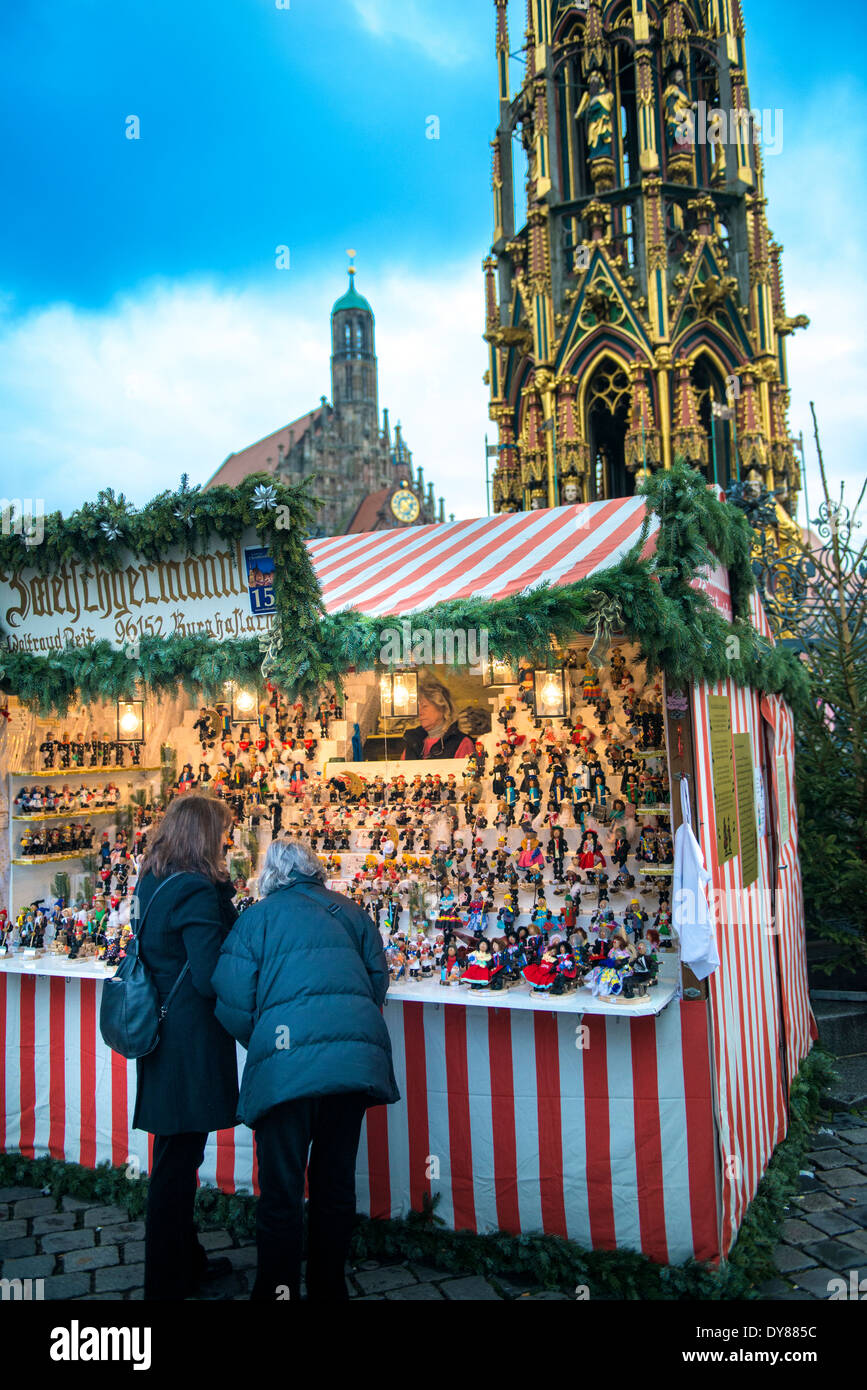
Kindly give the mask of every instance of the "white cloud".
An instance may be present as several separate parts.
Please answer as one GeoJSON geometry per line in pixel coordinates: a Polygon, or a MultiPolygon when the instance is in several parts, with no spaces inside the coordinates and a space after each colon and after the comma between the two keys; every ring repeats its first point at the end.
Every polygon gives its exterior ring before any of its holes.
{"type": "Polygon", "coordinates": [[[466,22],[466,9],[452,0],[440,0],[434,5],[427,0],[370,0],[351,0],[352,7],[363,26],[374,37],[385,40],[405,42],[421,49],[428,58],[441,65],[455,66],[479,55],[473,27],[466,22]]]}
{"type": "Polygon", "coordinates": [[[816,513],[821,492],[809,401],[815,402],[824,458],[834,496],[845,479],[847,495],[854,503],[867,469],[867,423],[863,406],[867,391],[867,299],[860,232],[867,132],[865,91],[849,81],[825,85],[807,101],[787,105],[783,153],[765,160],[769,222],[784,244],[783,265],[787,313],[809,315],[811,324],[787,340],[791,394],[790,425],[795,436],[803,430],[807,468],[807,490],[812,516],[816,513]]]}
{"type": "MultiPolygon", "coordinates": [[[[231,290],[212,282],[147,285],[96,312],[59,304],[16,317],[7,304],[0,312],[0,424],[4,440],[3,495],[43,497],[46,509],[67,511],[111,485],[140,505],[188,471],[193,483],[206,481],[225,458],[316,406],[321,395],[330,396],[330,295],[323,297],[321,278],[304,283],[291,272],[277,290],[260,285],[231,290]]],[[[375,309],[380,373],[380,405],[389,407],[392,424],[400,420],[417,464],[457,516],[477,516],[485,511],[483,439],[486,427],[485,348],[481,340],[482,286],[478,268],[464,264],[423,276],[395,270],[378,283],[366,280],[362,287],[375,309]]]]}

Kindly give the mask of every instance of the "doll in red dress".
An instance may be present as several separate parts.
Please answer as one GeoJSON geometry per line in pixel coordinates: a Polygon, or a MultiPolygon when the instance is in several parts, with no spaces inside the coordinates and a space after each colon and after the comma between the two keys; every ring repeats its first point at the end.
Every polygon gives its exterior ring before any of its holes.
{"type": "Polygon", "coordinates": [[[522,973],[527,982],[536,990],[549,990],[553,985],[557,977],[556,950],[555,946],[549,946],[543,954],[538,964],[531,964],[524,967],[522,973]]]}
{"type": "Polygon", "coordinates": [[[468,962],[461,981],[468,983],[474,988],[487,988],[490,984],[493,959],[488,942],[483,939],[468,956],[468,962]]]}
{"type": "Polygon", "coordinates": [[[599,839],[597,831],[586,831],[582,839],[578,857],[579,862],[578,867],[584,871],[593,870],[600,861],[603,868],[605,864],[605,859],[599,848],[599,839]]]}

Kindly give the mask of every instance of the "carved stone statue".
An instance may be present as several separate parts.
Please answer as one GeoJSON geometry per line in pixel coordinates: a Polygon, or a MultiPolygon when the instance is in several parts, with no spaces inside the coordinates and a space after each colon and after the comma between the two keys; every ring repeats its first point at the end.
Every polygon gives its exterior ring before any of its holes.
{"type": "Polygon", "coordinates": [[[615,97],[607,87],[603,75],[598,72],[592,72],[588,81],[588,90],[584,92],[575,115],[577,121],[587,112],[587,131],[586,135],[588,159],[612,158],[613,136],[612,111],[615,97]]]}
{"type": "Polygon", "coordinates": [[[581,491],[579,479],[572,477],[566,477],[563,481],[562,488],[564,504],[574,504],[581,502],[581,491]]]}
{"type": "Polygon", "coordinates": [[[663,95],[663,104],[667,147],[670,152],[688,154],[693,150],[695,127],[693,111],[694,107],[685,89],[685,77],[682,69],[678,68],[671,74],[663,95]]]}

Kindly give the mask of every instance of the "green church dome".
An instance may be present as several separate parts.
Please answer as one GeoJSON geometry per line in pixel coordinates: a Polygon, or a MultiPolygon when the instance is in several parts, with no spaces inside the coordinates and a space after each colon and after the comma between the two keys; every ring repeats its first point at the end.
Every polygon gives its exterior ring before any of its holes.
{"type": "Polygon", "coordinates": [[[332,315],[345,310],[361,310],[373,314],[372,308],[366,299],[356,291],[354,279],[356,272],[354,267],[349,267],[349,288],[345,294],[334,303],[332,310],[332,315]]]}

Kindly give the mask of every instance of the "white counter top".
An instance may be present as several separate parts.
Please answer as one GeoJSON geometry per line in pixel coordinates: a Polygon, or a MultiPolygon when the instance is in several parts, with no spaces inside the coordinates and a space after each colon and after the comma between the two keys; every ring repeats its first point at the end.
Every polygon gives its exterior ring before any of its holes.
{"type": "Polygon", "coordinates": [[[90,958],[70,961],[67,956],[59,956],[46,952],[35,958],[26,958],[21,950],[15,950],[0,958],[0,971],[18,974],[63,977],[68,979],[77,978],[86,978],[103,980],[112,976],[116,968],[90,958]]]}

